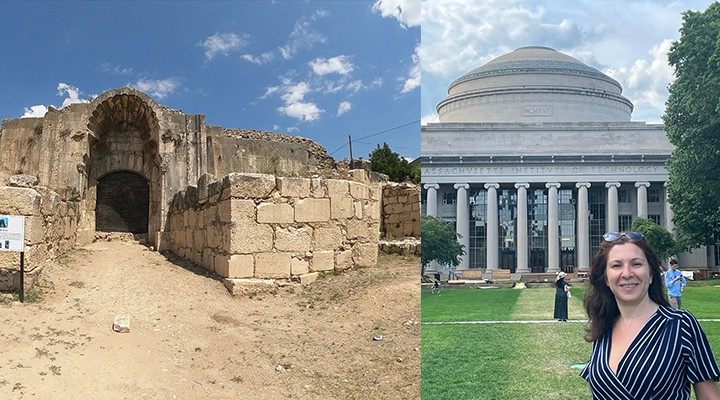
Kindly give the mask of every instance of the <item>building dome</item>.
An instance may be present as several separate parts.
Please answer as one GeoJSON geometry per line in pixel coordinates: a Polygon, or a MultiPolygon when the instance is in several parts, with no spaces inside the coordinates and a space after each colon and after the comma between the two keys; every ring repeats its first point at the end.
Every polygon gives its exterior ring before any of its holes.
{"type": "Polygon", "coordinates": [[[616,122],[630,121],[633,104],[622,95],[622,87],[617,81],[574,58],[548,47],[529,46],[519,48],[512,52],[498,57],[460,77],[450,84],[447,97],[438,104],[437,109],[441,122],[616,122]]]}

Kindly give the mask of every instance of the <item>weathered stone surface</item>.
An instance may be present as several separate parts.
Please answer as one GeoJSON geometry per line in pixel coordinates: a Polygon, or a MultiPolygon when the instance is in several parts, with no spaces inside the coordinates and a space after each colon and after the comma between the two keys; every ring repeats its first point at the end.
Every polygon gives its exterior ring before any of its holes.
{"type": "Polygon", "coordinates": [[[223,237],[224,241],[229,241],[229,243],[224,243],[224,247],[227,252],[233,254],[248,254],[267,251],[271,251],[273,244],[273,230],[270,225],[262,224],[254,224],[238,223],[231,226],[231,233],[228,238],[223,237]]]}
{"type": "Polygon", "coordinates": [[[334,198],[349,197],[349,182],[345,180],[331,179],[327,179],[326,184],[328,191],[328,195],[330,198],[334,198]]]}
{"type": "Polygon", "coordinates": [[[114,319],[113,326],[113,331],[120,333],[130,333],[130,316],[117,315],[114,319]]]}
{"type": "Polygon", "coordinates": [[[294,275],[300,275],[307,274],[309,271],[309,262],[303,259],[292,258],[291,261],[291,274],[294,275]]]}
{"type": "Polygon", "coordinates": [[[300,198],[310,197],[310,179],[293,177],[277,177],[277,183],[281,196],[285,197],[300,198]]]}
{"type": "Polygon", "coordinates": [[[314,249],[319,250],[333,250],[339,248],[343,243],[343,236],[340,228],[336,226],[330,227],[319,227],[314,230],[314,249]]]}
{"type": "Polygon", "coordinates": [[[356,243],[352,250],[353,252],[353,262],[355,266],[360,267],[373,267],[377,265],[378,246],[377,243],[356,243]]]}
{"type": "Polygon", "coordinates": [[[348,238],[368,238],[368,225],[366,221],[360,220],[352,219],[347,221],[347,232],[348,238]]]}
{"type": "Polygon", "coordinates": [[[222,281],[232,296],[253,296],[259,294],[268,293],[275,289],[276,287],[275,283],[271,280],[253,279],[238,279],[228,278],[222,281]]]}
{"type": "Polygon", "coordinates": [[[234,172],[227,175],[223,180],[223,184],[225,188],[220,198],[222,201],[228,197],[237,198],[267,198],[276,187],[275,177],[272,175],[252,173],[236,173],[234,172]]]}
{"type": "Polygon", "coordinates": [[[352,254],[352,250],[346,250],[338,253],[336,257],[335,267],[339,269],[344,270],[349,268],[353,266],[352,254]]]}
{"type": "Polygon", "coordinates": [[[307,273],[307,274],[300,275],[300,283],[303,285],[308,285],[312,283],[318,279],[319,275],[316,271],[311,273],[307,273]]]}
{"type": "Polygon", "coordinates": [[[223,277],[232,278],[250,278],[254,277],[254,256],[250,254],[236,254],[231,256],[225,255],[220,255],[215,257],[215,272],[223,277]]]}
{"type": "Polygon", "coordinates": [[[350,218],[354,215],[353,202],[352,198],[348,197],[334,197],[330,199],[331,205],[331,218],[333,219],[340,220],[350,218]]]}
{"type": "Polygon", "coordinates": [[[311,250],[312,234],[312,227],[306,227],[296,228],[291,226],[287,228],[277,228],[275,232],[275,249],[279,251],[286,251],[291,252],[304,253],[311,250]]]}
{"type": "Polygon", "coordinates": [[[6,187],[0,187],[0,213],[12,215],[41,215],[40,209],[41,201],[41,196],[36,190],[28,188],[6,187]]]}
{"type": "Polygon", "coordinates": [[[256,206],[253,200],[228,199],[218,202],[218,215],[221,222],[250,223],[256,221],[256,206]]]}
{"type": "Polygon", "coordinates": [[[323,198],[327,197],[327,190],[323,184],[323,180],[319,178],[311,178],[310,183],[311,197],[316,198],[323,198]]]}
{"type": "Polygon", "coordinates": [[[214,175],[210,174],[203,174],[198,180],[197,184],[198,190],[198,201],[201,205],[207,202],[209,198],[209,185],[218,180],[214,175]]]}
{"type": "Polygon", "coordinates": [[[295,203],[295,221],[300,222],[319,222],[328,221],[330,218],[330,199],[320,199],[309,198],[305,199],[298,199],[295,203]]]}
{"type": "Polygon", "coordinates": [[[334,269],[334,251],[314,251],[313,253],[311,269],[313,271],[328,271],[334,269]]]}
{"type": "Polygon", "coordinates": [[[37,185],[38,181],[37,177],[31,175],[25,174],[14,175],[10,176],[7,180],[7,185],[14,187],[32,187],[37,185]]]}
{"type": "Polygon", "coordinates": [[[255,255],[256,259],[255,276],[257,278],[270,278],[289,279],[291,272],[291,253],[260,253],[255,255]]]}
{"type": "Polygon", "coordinates": [[[361,183],[355,182],[349,182],[349,187],[351,196],[355,199],[360,200],[369,199],[369,189],[367,185],[361,183]]]}
{"type": "Polygon", "coordinates": [[[295,218],[293,208],[290,204],[284,203],[275,204],[273,203],[262,203],[257,206],[257,221],[260,223],[271,223],[286,224],[293,223],[295,218]]]}

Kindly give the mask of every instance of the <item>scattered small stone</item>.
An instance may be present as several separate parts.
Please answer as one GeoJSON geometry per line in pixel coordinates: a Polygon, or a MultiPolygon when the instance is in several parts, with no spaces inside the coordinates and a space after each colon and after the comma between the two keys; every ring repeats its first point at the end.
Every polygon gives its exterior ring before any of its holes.
{"type": "Polygon", "coordinates": [[[383,340],[383,336],[379,335],[375,335],[377,336],[373,336],[372,340],[375,341],[381,341],[383,340]]]}
{"type": "Polygon", "coordinates": [[[397,357],[396,360],[398,363],[402,363],[403,362],[403,358],[399,357],[397,357]]]}
{"type": "Polygon", "coordinates": [[[277,365],[275,369],[276,371],[281,372],[285,369],[283,365],[277,365]]]}
{"type": "Polygon", "coordinates": [[[130,320],[129,316],[127,316],[117,315],[114,320],[113,326],[113,330],[116,332],[123,333],[129,333],[130,329],[130,320]]]}

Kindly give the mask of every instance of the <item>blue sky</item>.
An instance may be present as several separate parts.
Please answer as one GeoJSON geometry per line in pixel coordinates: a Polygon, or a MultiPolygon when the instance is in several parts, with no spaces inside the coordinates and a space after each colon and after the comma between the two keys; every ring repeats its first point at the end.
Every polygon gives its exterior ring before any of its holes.
{"type": "Polygon", "coordinates": [[[497,0],[422,0],[422,43],[420,54],[422,69],[422,96],[421,105],[422,123],[437,121],[436,105],[446,96],[449,83],[457,78],[499,56],[524,46],[535,45],[548,46],[574,57],[618,80],[624,88],[623,94],[635,104],[632,120],[660,124],[667,95],[667,86],[673,81],[673,69],[667,65],[667,53],[672,42],[678,39],[682,20],[682,13],[686,10],[703,11],[713,2],[708,0],[661,1],[613,0],[547,0],[537,1],[497,0]]]}
{"type": "Polygon", "coordinates": [[[302,136],[320,142],[337,160],[349,156],[348,135],[353,137],[353,156],[366,158],[376,145],[385,142],[404,157],[419,156],[420,68],[418,59],[420,8],[419,0],[385,0],[381,1],[249,1],[74,2],[1,2],[0,7],[0,45],[3,55],[0,65],[0,118],[41,115],[49,104],[58,108],[73,102],[88,101],[109,89],[128,86],[144,91],[160,104],[190,114],[205,114],[207,124],[233,128],[257,129],[302,136]]]}

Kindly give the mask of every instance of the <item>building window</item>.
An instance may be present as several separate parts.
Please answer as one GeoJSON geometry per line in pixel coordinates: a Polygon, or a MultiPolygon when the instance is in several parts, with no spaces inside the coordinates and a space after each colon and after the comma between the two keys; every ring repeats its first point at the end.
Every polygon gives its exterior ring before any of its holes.
{"type": "Polygon", "coordinates": [[[421,205],[425,205],[427,201],[427,191],[423,190],[421,193],[421,205]]]}
{"type": "Polygon", "coordinates": [[[443,195],[443,204],[448,205],[452,205],[456,203],[456,192],[445,192],[443,195]]]}
{"type": "Polygon", "coordinates": [[[650,203],[659,203],[660,201],[660,192],[658,188],[648,188],[647,195],[649,204],[650,203]]]}
{"type": "Polygon", "coordinates": [[[561,269],[565,272],[571,273],[575,271],[575,254],[576,232],[576,216],[575,201],[572,189],[561,189],[558,194],[559,200],[559,224],[561,263],[561,269]]]}
{"type": "Polygon", "coordinates": [[[605,212],[606,202],[606,190],[601,187],[590,187],[588,190],[588,197],[590,213],[590,248],[591,254],[595,254],[599,251],[599,247],[602,240],[602,236],[606,230],[606,216],[605,212]]]}
{"type": "Polygon", "coordinates": [[[630,231],[632,226],[632,215],[619,215],[618,218],[618,223],[619,231],[623,232],[626,231],[630,231]]]}
{"type": "Polygon", "coordinates": [[[509,269],[514,273],[516,265],[515,255],[516,257],[516,231],[517,195],[515,189],[501,189],[499,192],[498,206],[499,226],[499,241],[498,245],[500,254],[499,263],[499,268],[504,269],[509,269]]]}
{"type": "Polygon", "coordinates": [[[660,215],[648,215],[648,219],[659,225],[660,225],[660,215]]]}
{"type": "Polygon", "coordinates": [[[629,203],[630,201],[628,190],[619,187],[618,192],[618,199],[619,203],[629,203]]]}
{"type": "Polygon", "coordinates": [[[530,189],[528,199],[528,257],[530,272],[544,272],[547,264],[547,240],[548,236],[547,227],[547,219],[548,203],[547,192],[542,189],[530,189]]]}
{"type": "Polygon", "coordinates": [[[483,189],[475,189],[471,188],[469,201],[470,207],[470,220],[469,247],[466,251],[468,256],[469,264],[469,268],[486,268],[486,244],[487,240],[486,231],[487,209],[487,191],[483,189]]]}

